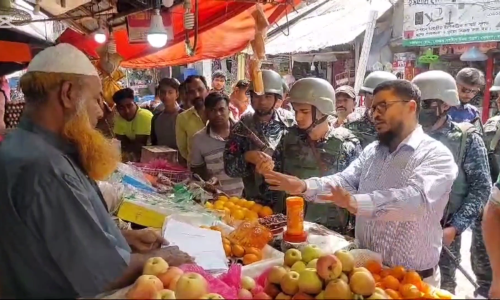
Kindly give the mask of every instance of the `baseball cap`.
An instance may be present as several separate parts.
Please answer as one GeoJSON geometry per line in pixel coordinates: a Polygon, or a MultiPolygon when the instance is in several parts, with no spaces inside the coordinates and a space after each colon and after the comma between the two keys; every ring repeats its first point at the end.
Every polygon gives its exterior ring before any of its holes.
{"type": "Polygon", "coordinates": [[[351,98],[355,99],[356,97],[355,91],[353,87],[346,85],[338,87],[335,91],[335,94],[338,95],[339,93],[343,93],[348,95],[351,98]]]}

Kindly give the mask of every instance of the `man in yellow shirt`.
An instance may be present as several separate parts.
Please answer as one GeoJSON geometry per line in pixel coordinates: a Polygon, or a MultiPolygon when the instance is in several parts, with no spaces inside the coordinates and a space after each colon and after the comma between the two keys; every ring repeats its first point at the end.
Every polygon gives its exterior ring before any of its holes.
{"type": "Polygon", "coordinates": [[[151,132],[151,120],[153,115],[149,110],[141,108],[134,102],[134,94],[133,90],[129,88],[125,88],[116,92],[113,96],[114,103],[115,101],[117,114],[114,121],[114,133],[116,138],[121,141],[121,146],[124,157],[129,161],[139,161],[141,153],[142,147],[148,144],[147,143],[151,132]]]}
{"type": "Polygon", "coordinates": [[[189,166],[189,157],[190,141],[194,134],[204,128],[207,122],[204,105],[204,100],[208,93],[208,86],[204,76],[196,75],[192,75],[187,77],[184,82],[185,86],[185,95],[187,103],[191,103],[194,106],[181,113],[177,116],[176,125],[176,139],[179,152],[182,157],[187,160],[189,166]]]}

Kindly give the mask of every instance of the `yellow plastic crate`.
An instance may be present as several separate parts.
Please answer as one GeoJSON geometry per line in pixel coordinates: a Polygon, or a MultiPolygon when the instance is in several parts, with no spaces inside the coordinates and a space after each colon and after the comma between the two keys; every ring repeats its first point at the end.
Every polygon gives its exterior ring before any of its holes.
{"type": "Polygon", "coordinates": [[[121,205],[118,212],[118,217],[123,220],[141,225],[147,227],[157,228],[161,229],[166,217],[167,216],[152,209],[147,208],[132,202],[124,201],[121,205]]]}

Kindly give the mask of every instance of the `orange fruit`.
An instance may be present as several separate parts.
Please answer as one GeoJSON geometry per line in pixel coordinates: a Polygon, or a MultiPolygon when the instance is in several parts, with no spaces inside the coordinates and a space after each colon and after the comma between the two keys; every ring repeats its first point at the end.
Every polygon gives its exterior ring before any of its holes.
{"type": "Polygon", "coordinates": [[[389,275],[390,275],[391,270],[386,268],[383,268],[381,272],[380,271],[380,276],[383,278],[388,276],[389,275]]]}
{"type": "Polygon", "coordinates": [[[380,273],[382,270],[382,264],[377,261],[373,260],[370,260],[366,263],[365,268],[367,269],[373,274],[380,274],[380,273]]]}
{"type": "Polygon", "coordinates": [[[403,280],[404,276],[405,276],[406,272],[405,268],[401,266],[397,266],[393,268],[392,267],[390,274],[400,281],[403,280]]]}
{"type": "MultiPolygon", "coordinates": [[[[224,201],[229,201],[236,204],[238,202],[239,198],[237,197],[232,197],[227,200],[224,201]]],[[[228,198],[226,197],[225,197],[226,199],[228,198]]],[[[220,200],[220,197],[219,198],[220,200]]]]}
{"type": "Polygon", "coordinates": [[[230,246],[231,243],[229,239],[225,237],[223,237],[222,240],[223,244],[229,244],[230,246]]]}
{"type": "Polygon", "coordinates": [[[384,284],[380,281],[378,283],[377,281],[375,287],[383,289],[385,289],[385,288],[384,284]]]}
{"type": "Polygon", "coordinates": [[[273,215],[273,212],[271,208],[267,206],[264,206],[258,213],[259,217],[264,217],[268,216],[273,215]]]}
{"type": "Polygon", "coordinates": [[[247,200],[243,199],[239,199],[236,204],[239,206],[244,207],[245,207],[245,206],[247,202],[247,200]]]}
{"type": "Polygon", "coordinates": [[[253,211],[249,210],[248,210],[246,211],[245,212],[245,220],[252,221],[257,220],[259,217],[257,213],[253,211]]]}
{"type": "Polygon", "coordinates": [[[232,256],[231,248],[230,244],[228,244],[224,243],[223,246],[225,253],[226,257],[228,257],[232,256]]]}
{"type": "Polygon", "coordinates": [[[258,256],[254,254],[247,254],[243,256],[243,263],[244,265],[248,265],[256,262],[260,260],[258,256]]]}
{"type": "Polygon", "coordinates": [[[245,254],[245,249],[240,245],[233,245],[231,248],[231,250],[232,254],[236,257],[243,257],[245,254]]]}
{"type": "Polygon", "coordinates": [[[382,282],[386,289],[398,290],[400,285],[400,281],[391,275],[387,275],[389,276],[384,277],[381,282],[382,282]]]}
{"type": "Polygon", "coordinates": [[[213,209],[214,208],[214,204],[210,202],[206,202],[204,206],[205,206],[205,208],[209,209],[213,209]]]}
{"type": "Polygon", "coordinates": [[[417,299],[421,297],[423,293],[420,292],[420,291],[415,285],[411,284],[404,284],[400,286],[399,291],[403,298],[408,299],[417,299]]]}
{"type": "Polygon", "coordinates": [[[432,292],[432,290],[431,286],[423,281],[421,281],[417,284],[415,284],[420,291],[424,293],[428,294],[432,292]]]}
{"type": "Polygon", "coordinates": [[[258,212],[262,209],[262,205],[258,204],[253,205],[250,209],[250,210],[255,212],[258,213],[260,213],[258,212]]]}
{"type": "Polygon", "coordinates": [[[245,208],[251,209],[250,208],[257,203],[254,202],[256,201],[247,201],[245,204],[245,208]]]}
{"type": "Polygon", "coordinates": [[[380,282],[382,278],[381,277],[379,274],[372,274],[373,277],[376,282],[380,282]]]}
{"type": "Polygon", "coordinates": [[[245,254],[255,254],[259,259],[260,261],[262,258],[262,251],[260,249],[253,247],[249,247],[245,248],[245,254]]]}
{"type": "Polygon", "coordinates": [[[224,203],[224,207],[229,208],[230,208],[236,205],[232,202],[228,202],[230,201],[224,203]]]}
{"type": "Polygon", "coordinates": [[[224,207],[223,210],[225,214],[230,214],[231,212],[230,208],[226,207],[224,207]]]}
{"type": "Polygon", "coordinates": [[[389,289],[385,289],[386,294],[392,299],[401,299],[401,295],[395,290],[389,289]]]}
{"type": "Polygon", "coordinates": [[[235,220],[243,220],[245,216],[245,215],[244,211],[240,210],[235,210],[237,211],[233,211],[231,215],[235,220]]]}
{"type": "Polygon", "coordinates": [[[422,280],[420,276],[417,272],[413,271],[410,271],[405,274],[402,282],[404,283],[408,283],[416,285],[418,288],[418,286],[422,280]]]}

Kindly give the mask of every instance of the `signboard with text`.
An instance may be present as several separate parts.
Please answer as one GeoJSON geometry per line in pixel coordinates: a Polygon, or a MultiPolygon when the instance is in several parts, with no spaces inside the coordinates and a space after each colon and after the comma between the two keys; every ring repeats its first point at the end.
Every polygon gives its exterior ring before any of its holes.
{"type": "MultiPolygon", "coordinates": [[[[147,33],[150,27],[151,19],[151,13],[147,12],[139,13],[127,17],[127,29],[128,33],[129,43],[147,43],[147,33]]],[[[173,40],[173,35],[172,18],[170,12],[162,12],[163,23],[167,32],[169,38],[169,42],[173,40]]]]}
{"type": "Polygon", "coordinates": [[[500,41],[500,1],[484,0],[404,0],[403,46],[437,46],[442,45],[494,41],[500,41]]]}

